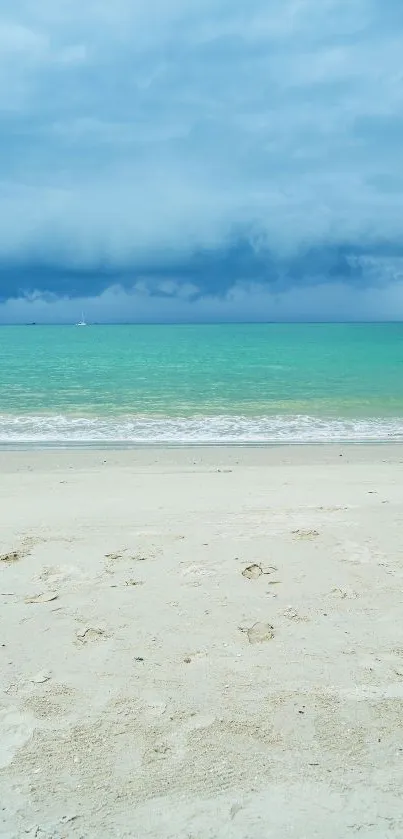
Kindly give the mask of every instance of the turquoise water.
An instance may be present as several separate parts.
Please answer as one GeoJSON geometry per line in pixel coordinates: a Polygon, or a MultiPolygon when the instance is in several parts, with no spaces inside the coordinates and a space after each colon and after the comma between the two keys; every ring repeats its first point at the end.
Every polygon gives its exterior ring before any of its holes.
{"type": "Polygon", "coordinates": [[[66,326],[5,327],[0,329],[0,442],[250,442],[336,440],[403,439],[403,324],[347,325],[257,325],[121,326],[89,326],[83,329],[66,326]]]}

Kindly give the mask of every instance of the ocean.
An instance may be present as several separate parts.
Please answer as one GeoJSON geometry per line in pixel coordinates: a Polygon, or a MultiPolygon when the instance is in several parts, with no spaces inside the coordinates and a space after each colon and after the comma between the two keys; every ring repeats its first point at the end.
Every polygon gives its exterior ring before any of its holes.
{"type": "Polygon", "coordinates": [[[403,324],[240,324],[232,325],[184,325],[70,326],[20,326],[0,328],[0,444],[84,444],[287,443],[403,440],[403,324]]]}

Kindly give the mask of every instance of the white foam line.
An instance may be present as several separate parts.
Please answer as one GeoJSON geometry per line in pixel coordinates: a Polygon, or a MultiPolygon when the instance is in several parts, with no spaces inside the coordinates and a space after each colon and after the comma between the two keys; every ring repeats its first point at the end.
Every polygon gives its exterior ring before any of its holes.
{"type": "Polygon", "coordinates": [[[256,417],[234,416],[160,417],[142,416],[106,417],[77,417],[62,415],[36,416],[22,416],[0,415],[0,442],[4,444],[11,443],[165,443],[179,444],[186,443],[256,443],[372,442],[403,441],[403,418],[387,418],[349,419],[343,418],[327,419],[302,415],[298,416],[264,416],[256,417]]]}

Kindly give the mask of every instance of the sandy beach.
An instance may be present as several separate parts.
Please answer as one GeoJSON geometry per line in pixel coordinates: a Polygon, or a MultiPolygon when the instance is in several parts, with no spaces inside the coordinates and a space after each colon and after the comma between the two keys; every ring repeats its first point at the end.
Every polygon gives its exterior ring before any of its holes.
{"type": "Polygon", "coordinates": [[[41,839],[131,837],[150,839],[290,839],[403,836],[403,606],[403,445],[372,446],[14,451],[0,451],[0,690],[0,836],[9,839],[25,836],[41,839]]]}

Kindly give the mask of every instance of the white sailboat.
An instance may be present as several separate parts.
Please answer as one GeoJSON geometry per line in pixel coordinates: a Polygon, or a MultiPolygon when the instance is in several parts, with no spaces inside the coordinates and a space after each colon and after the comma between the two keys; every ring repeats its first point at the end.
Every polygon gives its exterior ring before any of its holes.
{"type": "Polygon", "coordinates": [[[81,322],[80,320],[77,324],[76,322],[76,326],[80,327],[84,327],[88,325],[87,324],[85,320],[84,313],[85,312],[82,312],[81,317],[81,322]]]}

